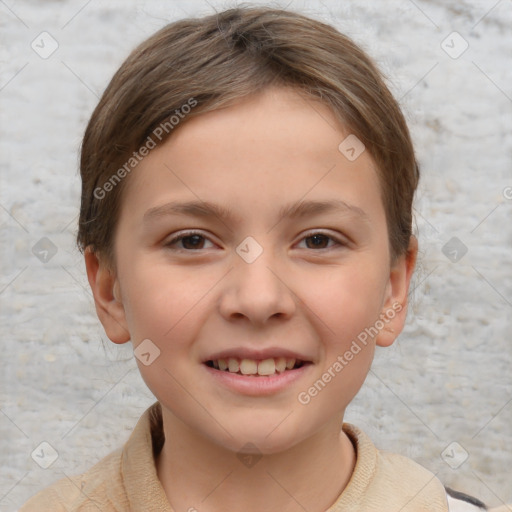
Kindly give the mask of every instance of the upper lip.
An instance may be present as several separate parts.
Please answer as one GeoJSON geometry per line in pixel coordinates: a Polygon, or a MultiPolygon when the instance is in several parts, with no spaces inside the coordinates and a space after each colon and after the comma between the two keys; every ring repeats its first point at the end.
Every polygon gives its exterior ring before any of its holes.
{"type": "Polygon", "coordinates": [[[288,358],[294,358],[306,362],[312,362],[312,358],[306,355],[283,348],[271,347],[264,349],[257,350],[244,347],[237,348],[227,349],[217,352],[216,352],[204,359],[203,362],[214,361],[221,359],[225,359],[234,358],[241,359],[262,360],[281,357],[288,358]]]}

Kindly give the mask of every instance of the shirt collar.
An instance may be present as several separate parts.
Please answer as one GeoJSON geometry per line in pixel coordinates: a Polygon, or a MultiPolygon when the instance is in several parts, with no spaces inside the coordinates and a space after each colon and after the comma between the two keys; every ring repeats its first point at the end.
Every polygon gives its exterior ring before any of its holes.
{"type": "Polygon", "coordinates": [[[150,510],[156,512],[173,512],[163,488],[158,478],[155,462],[155,456],[159,451],[163,442],[162,417],[160,403],[156,402],[142,415],[137,424],[123,450],[121,465],[122,475],[126,493],[132,512],[146,512],[150,510]]]}
{"type": "MultiPolygon", "coordinates": [[[[380,452],[364,432],[352,424],[344,423],[342,427],[343,431],[350,439],[356,452],[356,463],[351,477],[347,485],[336,501],[326,512],[335,512],[345,510],[378,510],[383,503],[401,505],[398,509],[405,511],[433,510],[447,511],[446,495],[443,487],[433,474],[409,459],[399,455],[380,452]],[[404,480],[408,482],[407,490],[403,488],[404,480]]],[[[155,512],[173,512],[164,490],[158,478],[155,460],[163,445],[164,441],[161,404],[157,401],[140,418],[122,452],[121,468],[124,487],[132,512],[146,512],[149,508],[155,512]]]]}

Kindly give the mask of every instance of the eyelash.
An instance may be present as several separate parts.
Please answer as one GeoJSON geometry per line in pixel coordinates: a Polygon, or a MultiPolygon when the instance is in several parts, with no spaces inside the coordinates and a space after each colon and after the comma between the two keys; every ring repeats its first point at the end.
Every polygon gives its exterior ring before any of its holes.
{"type": "MultiPolygon", "coordinates": [[[[335,242],[335,246],[331,247],[318,249],[321,250],[328,250],[333,248],[337,246],[340,247],[344,247],[348,245],[347,243],[340,240],[328,234],[321,231],[313,231],[306,234],[301,240],[302,241],[319,235],[335,242]]],[[[172,249],[172,246],[189,237],[198,236],[206,240],[210,240],[201,233],[196,231],[191,231],[189,232],[183,233],[177,236],[168,242],[165,243],[165,247],[172,249]]],[[[179,248],[178,251],[193,252],[197,252],[202,249],[189,249],[179,248]]]]}

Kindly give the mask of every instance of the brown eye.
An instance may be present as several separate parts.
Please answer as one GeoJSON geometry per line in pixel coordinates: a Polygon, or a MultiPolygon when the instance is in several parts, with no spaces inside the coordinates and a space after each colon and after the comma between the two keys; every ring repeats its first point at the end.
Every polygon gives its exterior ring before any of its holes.
{"type": "Polygon", "coordinates": [[[337,247],[346,245],[346,244],[337,239],[336,239],[331,236],[324,233],[312,233],[302,239],[301,242],[304,241],[307,249],[329,249],[337,247]]]}
{"type": "Polygon", "coordinates": [[[203,248],[205,238],[199,235],[190,235],[192,236],[188,236],[182,237],[180,241],[182,242],[184,248],[189,249],[198,249],[203,248]]]}
{"type": "Polygon", "coordinates": [[[165,244],[165,246],[173,249],[190,251],[204,249],[205,247],[205,243],[208,242],[208,239],[202,235],[198,233],[184,233],[172,239],[172,240],[165,244]],[[174,247],[175,246],[181,243],[181,248],[180,246],[174,247]]]}
{"type": "Polygon", "coordinates": [[[310,236],[306,238],[306,240],[310,240],[312,244],[309,244],[308,248],[326,248],[330,237],[320,234],[315,234],[317,235],[310,236]]]}

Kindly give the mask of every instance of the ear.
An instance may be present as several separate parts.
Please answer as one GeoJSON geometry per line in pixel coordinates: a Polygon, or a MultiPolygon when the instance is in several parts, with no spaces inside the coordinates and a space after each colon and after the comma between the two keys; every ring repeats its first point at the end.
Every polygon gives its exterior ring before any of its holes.
{"type": "Polygon", "coordinates": [[[86,269],[89,283],[94,297],[96,311],[108,337],[113,343],[122,344],[127,342],[131,339],[127,326],[124,307],[121,301],[121,296],[119,286],[119,282],[114,272],[107,266],[106,262],[88,247],[84,253],[86,269]]]}
{"type": "Polygon", "coordinates": [[[384,347],[390,346],[402,331],[405,324],[408,302],[408,295],[410,282],[416,263],[418,248],[418,242],[415,236],[411,235],[409,247],[406,253],[398,258],[391,268],[382,313],[380,317],[384,324],[376,337],[376,345],[384,347]]]}

